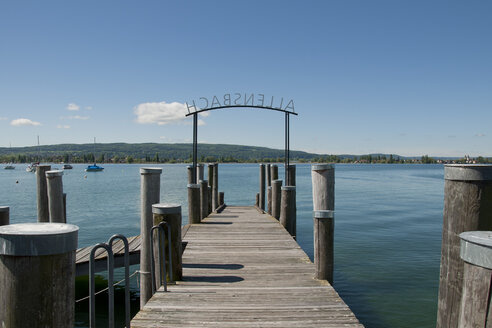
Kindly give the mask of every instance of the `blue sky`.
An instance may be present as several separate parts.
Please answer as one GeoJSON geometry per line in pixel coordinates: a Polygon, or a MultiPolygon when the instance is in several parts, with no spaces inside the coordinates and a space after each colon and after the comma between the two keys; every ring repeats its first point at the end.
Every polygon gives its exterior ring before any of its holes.
{"type": "MultiPolygon", "coordinates": [[[[191,121],[183,119],[183,104],[194,99],[239,92],[293,99],[298,116],[291,117],[291,149],[333,154],[395,153],[400,155],[461,156],[492,156],[492,1],[377,1],[342,1],[0,1],[0,147],[35,145],[39,134],[41,144],[90,143],[95,136],[98,142],[189,142],[193,139],[191,121]]],[[[255,109],[216,110],[200,119],[199,142],[240,144],[284,148],[284,118],[281,113],[255,109]]]]}

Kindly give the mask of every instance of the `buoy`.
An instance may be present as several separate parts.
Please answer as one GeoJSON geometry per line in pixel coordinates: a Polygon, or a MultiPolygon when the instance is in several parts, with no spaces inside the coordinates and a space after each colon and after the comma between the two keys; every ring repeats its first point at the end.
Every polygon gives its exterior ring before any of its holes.
{"type": "Polygon", "coordinates": [[[20,181],[16,180],[16,184],[20,183],[18,182],[20,181]]]}

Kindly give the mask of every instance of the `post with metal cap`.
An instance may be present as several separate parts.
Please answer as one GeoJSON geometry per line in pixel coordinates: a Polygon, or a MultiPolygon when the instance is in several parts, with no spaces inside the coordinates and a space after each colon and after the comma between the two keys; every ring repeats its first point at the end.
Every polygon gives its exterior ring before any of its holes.
{"type": "Polygon", "coordinates": [[[56,223],[25,223],[0,226],[0,322],[2,327],[73,327],[75,322],[75,261],[78,238],[78,227],[73,225],[56,223]]]}
{"type": "Polygon", "coordinates": [[[333,284],[333,263],[334,251],[333,247],[334,235],[334,212],[330,210],[316,210],[314,213],[314,253],[315,275],[315,279],[326,280],[331,284],[333,284]]]}
{"type": "Polygon", "coordinates": [[[329,164],[316,164],[311,166],[314,219],[314,260],[316,269],[315,278],[326,280],[333,285],[334,251],[334,217],[335,195],[335,190],[334,167],[329,164]]]}
{"type": "Polygon", "coordinates": [[[198,184],[188,184],[187,189],[188,187],[188,223],[191,224],[196,224],[200,223],[200,185],[198,184]]]}
{"type": "Polygon", "coordinates": [[[49,212],[49,221],[53,223],[66,223],[65,216],[65,212],[63,200],[63,184],[62,180],[63,172],[62,170],[55,170],[51,171],[47,171],[45,172],[47,183],[48,198],[49,212]]]}
{"type": "Polygon", "coordinates": [[[461,328],[489,327],[492,320],[492,309],[489,303],[491,295],[492,279],[492,231],[469,231],[460,234],[461,242],[461,250],[460,255],[464,263],[463,285],[458,327],[461,328]]]}
{"type": "Polygon", "coordinates": [[[9,211],[10,211],[8,206],[0,206],[0,226],[7,225],[10,223],[9,215],[9,211]]]}
{"type": "Polygon", "coordinates": [[[265,208],[265,166],[264,164],[260,164],[259,167],[259,193],[260,197],[259,202],[259,208],[262,210],[266,209],[265,208]]]}
{"type": "Polygon", "coordinates": [[[440,278],[438,304],[437,327],[444,328],[453,328],[458,327],[458,317],[460,309],[463,285],[463,262],[460,257],[460,241],[459,234],[466,231],[484,230],[488,231],[492,230],[492,165],[445,165],[444,176],[445,180],[444,189],[444,202],[440,278]]]}
{"type": "MultiPolygon", "coordinates": [[[[154,225],[158,225],[161,222],[165,222],[170,226],[171,232],[171,242],[169,242],[167,234],[165,234],[166,254],[169,254],[169,247],[171,247],[171,266],[169,266],[169,256],[166,257],[166,268],[172,268],[173,271],[167,270],[167,281],[175,281],[182,280],[182,244],[181,231],[182,223],[181,206],[177,204],[171,204],[161,203],[152,205],[153,217],[153,221],[154,225]],[[172,280],[170,275],[172,271],[172,280]]],[[[159,267],[161,266],[157,265],[155,266],[159,267]]]]}
{"type": "Polygon", "coordinates": [[[140,307],[142,308],[152,296],[152,288],[151,267],[152,263],[151,254],[151,231],[153,224],[153,220],[152,205],[159,203],[160,197],[160,180],[162,169],[160,168],[140,168],[141,180],[141,219],[140,223],[141,229],[141,240],[140,263],[140,307]]]}
{"type": "Polygon", "coordinates": [[[281,195],[280,222],[290,234],[291,236],[296,237],[296,186],[282,186],[281,189],[281,195]]]}
{"type": "Polygon", "coordinates": [[[282,180],[275,180],[273,181],[272,182],[272,215],[275,219],[279,220],[280,218],[281,206],[281,192],[282,180]]]}
{"type": "Polygon", "coordinates": [[[200,221],[204,220],[208,215],[209,213],[209,197],[208,199],[209,194],[208,181],[206,180],[200,180],[199,185],[200,183],[200,221]]]}
{"type": "Polygon", "coordinates": [[[37,194],[37,211],[38,215],[37,220],[39,222],[50,222],[49,213],[48,197],[46,176],[45,173],[51,170],[51,165],[40,165],[36,167],[37,194]]]}

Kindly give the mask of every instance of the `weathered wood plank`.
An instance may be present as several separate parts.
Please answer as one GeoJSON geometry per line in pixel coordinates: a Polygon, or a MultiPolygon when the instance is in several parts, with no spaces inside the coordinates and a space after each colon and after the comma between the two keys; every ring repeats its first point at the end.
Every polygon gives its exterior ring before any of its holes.
{"type": "Polygon", "coordinates": [[[314,279],[314,265],[288,232],[271,216],[259,213],[254,207],[227,207],[222,213],[210,215],[203,223],[189,226],[183,240],[188,243],[183,256],[183,280],[167,287],[169,292],[158,291],[132,321],[132,327],[280,327],[363,327],[347,306],[327,281],[314,279]]]}

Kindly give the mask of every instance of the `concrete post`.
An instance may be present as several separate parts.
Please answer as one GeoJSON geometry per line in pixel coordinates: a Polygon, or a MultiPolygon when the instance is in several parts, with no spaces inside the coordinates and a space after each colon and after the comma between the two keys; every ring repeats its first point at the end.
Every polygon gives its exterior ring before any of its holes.
{"type": "MultiPolygon", "coordinates": [[[[170,225],[171,231],[171,251],[172,260],[171,262],[172,266],[173,280],[175,281],[182,280],[182,242],[181,233],[182,223],[181,206],[176,204],[163,204],[161,203],[152,205],[153,217],[153,224],[156,225],[163,221],[170,225]]],[[[166,244],[166,271],[168,276],[167,278],[170,282],[169,269],[169,260],[167,255],[169,254],[169,242],[167,238],[167,230],[166,232],[165,242],[166,244]]]]}
{"type": "Polygon", "coordinates": [[[330,210],[316,210],[314,213],[314,252],[315,274],[315,279],[326,280],[331,284],[333,284],[333,260],[334,252],[333,248],[334,232],[334,212],[330,210]]]}
{"type": "Polygon", "coordinates": [[[187,189],[188,187],[188,223],[191,224],[196,224],[200,223],[200,185],[198,184],[188,184],[187,189]]]}
{"type": "Polygon", "coordinates": [[[329,164],[316,164],[312,165],[311,172],[312,177],[313,209],[314,211],[321,210],[334,210],[335,194],[335,188],[334,167],[329,164]]]}
{"type": "Polygon", "coordinates": [[[290,164],[288,167],[289,185],[292,186],[296,186],[296,165],[294,165],[290,164]]]}
{"type": "Polygon", "coordinates": [[[290,234],[292,236],[295,238],[296,234],[296,186],[282,186],[281,189],[281,197],[280,222],[290,234]]]}
{"type": "Polygon", "coordinates": [[[460,255],[464,263],[463,285],[458,328],[474,328],[478,327],[483,328],[490,327],[490,323],[492,319],[492,306],[489,302],[491,296],[492,276],[492,231],[469,231],[460,234],[461,242],[461,250],[460,255]]]}
{"type": "Polygon", "coordinates": [[[9,214],[9,207],[7,206],[0,206],[0,226],[7,225],[11,224],[10,223],[9,214]]]}
{"type": "Polygon", "coordinates": [[[218,183],[218,163],[215,163],[213,167],[213,180],[212,191],[213,211],[214,211],[218,208],[219,204],[218,183]]]}
{"type": "Polygon", "coordinates": [[[264,164],[260,164],[259,167],[260,172],[259,173],[259,188],[260,202],[259,206],[261,210],[264,210],[265,208],[265,166],[264,164]]]}
{"type": "Polygon", "coordinates": [[[151,257],[151,237],[150,235],[153,224],[153,220],[152,205],[159,203],[160,197],[160,180],[162,169],[160,168],[140,168],[141,180],[141,241],[140,264],[140,308],[142,308],[152,296],[152,287],[151,266],[152,262],[151,257]]]}
{"type": "Polygon", "coordinates": [[[200,163],[198,164],[197,165],[197,178],[196,180],[198,184],[200,182],[198,181],[204,180],[204,165],[200,163]]]}
{"type": "Polygon", "coordinates": [[[45,173],[51,170],[51,165],[40,165],[36,167],[37,192],[37,215],[38,213],[37,220],[39,222],[50,222],[49,212],[48,197],[46,176],[45,173]]]}
{"type": "Polygon", "coordinates": [[[200,184],[200,221],[202,221],[208,216],[209,212],[209,201],[208,197],[209,193],[208,182],[207,180],[201,180],[199,184],[200,184]]]}
{"type": "Polygon", "coordinates": [[[281,192],[282,180],[275,180],[273,181],[272,182],[272,217],[276,218],[278,220],[280,219],[281,205],[281,192]]]}
{"type": "Polygon", "coordinates": [[[73,327],[75,322],[75,261],[78,238],[78,226],[56,223],[25,223],[8,225],[0,227],[0,322],[2,327],[73,327]]]}
{"type": "Polygon", "coordinates": [[[45,172],[47,183],[48,198],[49,214],[49,218],[50,222],[55,223],[66,223],[65,218],[65,211],[63,203],[63,184],[62,180],[63,172],[62,170],[54,170],[52,171],[47,171],[45,172]]]}
{"type": "Polygon", "coordinates": [[[492,230],[492,165],[446,165],[444,173],[445,182],[444,189],[443,229],[442,240],[440,278],[438,304],[437,327],[442,328],[454,328],[458,327],[463,285],[463,272],[464,264],[460,257],[460,241],[459,234],[466,231],[484,230],[488,231],[492,230]]]}

